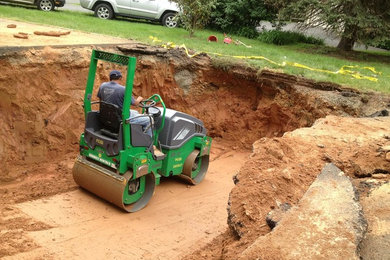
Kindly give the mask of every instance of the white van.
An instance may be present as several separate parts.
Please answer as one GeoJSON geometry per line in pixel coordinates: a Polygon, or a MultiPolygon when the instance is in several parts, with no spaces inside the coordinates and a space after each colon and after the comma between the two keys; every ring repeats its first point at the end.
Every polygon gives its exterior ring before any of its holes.
{"type": "Polygon", "coordinates": [[[178,6],[174,3],[167,0],[80,0],[80,5],[84,8],[94,11],[95,16],[104,19],[112,19],[116,16],[123,16],[127,17],[153,20],[161,22],[162,25],[172,28],[176,27],[178,23],[177,22],[176,15],[179,11],[178,6]]]}

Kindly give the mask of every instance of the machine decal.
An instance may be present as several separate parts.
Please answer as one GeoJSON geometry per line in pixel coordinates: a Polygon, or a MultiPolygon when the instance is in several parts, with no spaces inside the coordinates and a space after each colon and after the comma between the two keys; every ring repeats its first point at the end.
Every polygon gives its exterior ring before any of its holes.
{"type": "Polygon", "coordinates": [[[177,157],[181,156],[181,152],[179,151],[175,152],[172,152],[171,155],[173,157],[177,157]]]}
{"type": "Polygon", "coordinates": [[[173,165],[173,168],[178,168],[183,166],[183,164],[177,164],[173,165]]]}
{"type": "Polygon", "coordinates": [[[179,133],[172,139],[175,140],[181,140],[185,138],[186,136],[190,131],[191,130],[187,128],[183,128],[183,129],[179,131],[179,133]]]}
{"type": "MultiPolygon", "coordinates": [[[[115,164],[108,161],[97,156],[93,154],[88,154],[88,158],[89,157],[98,161],[104,164],[116,169],[116,168],[115,164]]],[[[99,155],[101,156],[100,153],[99,155]]]]}

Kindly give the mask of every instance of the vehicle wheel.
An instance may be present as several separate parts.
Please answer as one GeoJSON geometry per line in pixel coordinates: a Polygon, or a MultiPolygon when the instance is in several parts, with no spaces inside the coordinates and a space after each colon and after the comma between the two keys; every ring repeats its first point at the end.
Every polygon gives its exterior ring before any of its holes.
{"type": "Polygon", "coordinates": [[[50,11],[54,10],[54,2],[51,0],[39,0],[37,3],[37,7],[39,10],[46,11],[50,11]]]}
{"type": "Polygon", "coordinates": [[[127,184],[123,194],[123,206],[122,208],[128,212],[135,212],[145,207],[148,203],[154,193],[155,183],[155,178],[153,173],[150,173],[145,176],[143,176],[135,180],[130,180],[127,184]]]}
{"type": "Polygon", "coordinates": [[[169,12],[164,15],[161,21],[163,26],[165,26],[169,28],[176,28],[178,24],[178,18],[176,17],[176,13],[169,12]]]}
{"type": "Polygon", "coordinates": [[[95,13],[94,11],[95,16],[101,19],[110,19],[114,18],[114,14],[113,10],[111,6],[107,4],[99,4],[95,9],[95,13]]]}
{"type": "Polygon", "coordinates": [[[207,155],[203,156],[199,156],[199,150],[194,150],[187,158],[185,162],[183,167],[183,171],[180,177],[184,178],[186,181],[193,185],[196,185],[200,183],[204,178],[207,172],[209,164],[209,156],[207,155]]]}

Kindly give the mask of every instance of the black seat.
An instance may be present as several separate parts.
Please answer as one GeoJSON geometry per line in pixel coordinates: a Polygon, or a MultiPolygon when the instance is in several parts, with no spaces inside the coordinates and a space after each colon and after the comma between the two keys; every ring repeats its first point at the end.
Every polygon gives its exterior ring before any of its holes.
{"type": "MultiPolygon", "coordinates": [[[[110,156],[118,154],[119,150],[121,150],[123,146],[122,145],[123,140],[122,135],[122,110],[116,105],[102,101],[101,100],[100,105],[99,112],[95,111],[91,111],[87,117],[86,128],[85,132],[88,140],[87,142],[93,150],[96,144],[96,138],[103,140],[105,144],[115,144],[115,151],[109,152],[110,156]]],[[[131,138],[131,142],[132,146],[137,147],[151,147],[153,140],[148,134],[144,133],[142,125],[132,123],[130,124],[131,138]]]]}
{"type": "Polygon", "coordinates": [[[99,120],[102,126],[101,133],[114,138],[118,138],[118,135],[120,127],[122,120],[122,110],[116,105],[110,103],[102,102],[104,101],[100,102],[99,115],[99,120]]]}

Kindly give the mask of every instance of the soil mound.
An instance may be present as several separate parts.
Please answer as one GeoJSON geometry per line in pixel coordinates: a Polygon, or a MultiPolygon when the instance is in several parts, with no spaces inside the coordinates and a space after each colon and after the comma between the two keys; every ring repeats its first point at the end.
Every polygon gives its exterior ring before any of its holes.
{"type": "MultiPolygon", "coordinates": [[[[235,179],[236,185],[230,194],[228,213],[228,222],[230,231],[216,239],[213,243],[212,249],[200,252],[188,259],[195,259],[201,255],[216,259],[235,259],[258,238],[267,234],[271,231],[266,222],[266,217],[268,212],[284,203],[296,205],[326,163],[331,162],[344,171],[346,175],[353,179],[354,187],[361,192],[361,197],[366,196],[367,188],[385,183],[390,180],[390,175],[382,173],[388,173],[390,168],[390,162],[387,158],[386,148],[390,143],[389,131],[390,127],[390,117],[370,118],[350,118],[334,116],[328,116],[324,119],[320,119],[310,128],[302,128],[285,134],[281,137],[273,138],[263,138],[254,143],[251,157],[240,170],[235,179]],[[382,172],[379,181],[376,175],[382,172]],[[375,179],[369,177],[361,178],[363,176],[371,176],[375,179]]],[[[259,252],[267,259],[276,259],[266,252],[269,248],[263,247],[263,251],[259,252]]],[[[385,225],[383,230],[388,230],[385,225]]]]}

